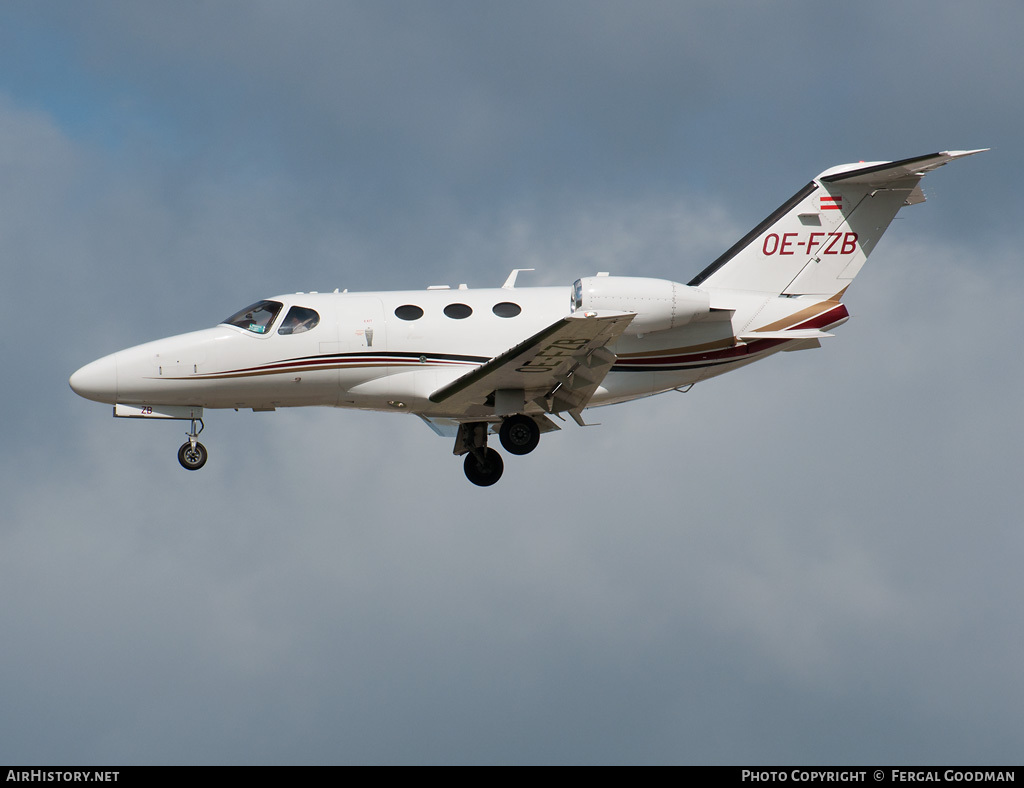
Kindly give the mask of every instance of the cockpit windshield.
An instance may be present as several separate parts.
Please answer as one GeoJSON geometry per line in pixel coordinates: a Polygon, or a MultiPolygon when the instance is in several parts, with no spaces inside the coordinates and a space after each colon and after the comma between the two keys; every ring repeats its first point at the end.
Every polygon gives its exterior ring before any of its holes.
{"type": "Polygon", "coordinates": [[[282,307],[281,302],[263,300],[249,306],[226,319],[223,323],[239,327],[257,334],[264,334],[268,333],[271,325],[282,307]]]}

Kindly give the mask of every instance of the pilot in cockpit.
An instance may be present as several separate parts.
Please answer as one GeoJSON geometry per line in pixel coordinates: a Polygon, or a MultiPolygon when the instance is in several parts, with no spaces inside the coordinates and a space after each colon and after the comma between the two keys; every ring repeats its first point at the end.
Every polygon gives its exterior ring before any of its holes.
{"type": "Polygon", "coordinates": [[[317,325],[319,321],[319,315],[313,310],[301,307],[292,307],[278,331],[279,334],[296,334],[308,331],[317,325]]]}

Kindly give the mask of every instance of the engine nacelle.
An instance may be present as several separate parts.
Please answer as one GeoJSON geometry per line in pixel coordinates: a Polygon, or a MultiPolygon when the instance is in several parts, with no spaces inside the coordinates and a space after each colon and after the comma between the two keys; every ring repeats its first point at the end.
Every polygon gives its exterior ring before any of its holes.
{"type": "Polygon", "coordinates": [[[707,292],[669,280],[633,277],[598,276],[581,278],[574,283],[572,297],[572,311],[605,310],[637,313],[625,333],[634,335],[666,330],[685,325],[695,317],[710,312],[710,297],[707,292]]]}

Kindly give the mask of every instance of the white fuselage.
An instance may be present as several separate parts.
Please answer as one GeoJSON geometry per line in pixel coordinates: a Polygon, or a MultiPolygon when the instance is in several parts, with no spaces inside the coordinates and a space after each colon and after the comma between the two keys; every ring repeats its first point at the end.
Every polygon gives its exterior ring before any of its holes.
{"type": "MultiPolygon", "coordinates": [[[[132,347],[91,363],[73,375],[72,386],[85,397],[109,403],[264,409],[301,406],[326,406],[403,411],[437,417],[458,416],[429,401],[430,394],[571,312],[569,287],[543,288],[450,289],[355,293],[303,293],[274,297],[281,309],[260,334],[229,323],[132,347]],[[292,306],[316,311],[320,322],[301,333],[285,334],[280,330],[292,306]]],[[[747,344],[735,339],[739,313],[724,311],[699,318],[682,329],[623,335],[609,348],[620,358],[588,404],[595,406],[648,396],[728,371],[796,343],[769,339],[747,344]]],[[[730,292],[728,309],[760,314],[766,323],[774,314],[792,314],[801,304],[795,299],[767,299],[730,292]]],[[[839,323],[846,313],[842,311],[817,320],[818,327],[839,323]]],[[[819,298],[811,301],[830,312],[819,298]]]]}

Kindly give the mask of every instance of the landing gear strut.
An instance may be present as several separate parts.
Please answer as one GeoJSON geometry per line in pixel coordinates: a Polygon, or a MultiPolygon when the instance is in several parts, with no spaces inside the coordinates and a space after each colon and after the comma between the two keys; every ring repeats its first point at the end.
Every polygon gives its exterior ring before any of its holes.
{"type": "Polygon", "coordinates": [[[204,428],[202,420],[193,418],[191,422],[191,430],[187,435],[189,440],[178,449],[178,459],[181,466],[187,470],[193,471],[198,470],[204,466],[208,458],[208,453],[204,445],[196,439],[204,428]],[[196,429],[197,422],[200,427],[196,429]]]}
{"type": "Polygon", "coordinates": [[[465,454],[464,469],[467,478],[474,484],[480,486],[491,486],[499,480],[503,472],[503,460],[498,452],[487,447],[487,437],[489,426],[488,422],[461,423],[456,439],[454,452],[457,456],[465,454]]]}

